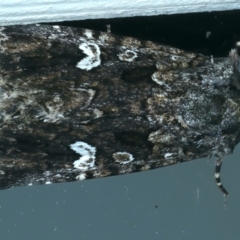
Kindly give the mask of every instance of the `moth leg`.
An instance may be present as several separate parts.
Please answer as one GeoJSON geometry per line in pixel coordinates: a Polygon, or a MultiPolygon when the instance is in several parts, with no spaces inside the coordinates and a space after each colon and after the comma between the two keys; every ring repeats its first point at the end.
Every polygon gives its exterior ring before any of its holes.
{"type": "Polygon", "coordinates": [[[221,191],[223,192],[224,196],[227,196],[228,194],[227,190],[224,188],[221,182],[220,176],[220,172],[222,163],[222,161],[223,160],[219,159],[217,161],[216,159],[215,168],[215,174],[214,174],[216,182],[221,191]]]}

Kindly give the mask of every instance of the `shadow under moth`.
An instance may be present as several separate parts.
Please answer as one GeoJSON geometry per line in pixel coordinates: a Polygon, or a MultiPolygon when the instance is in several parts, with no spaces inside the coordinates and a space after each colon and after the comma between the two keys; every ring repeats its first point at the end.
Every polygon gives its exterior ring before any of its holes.
{"type": "Polygon", "coordinates": [[[220,188],[226,196],[227,192],[222,186],[219,175],[222,157],[231,152],[240,140],[240,111],[239,58],[236,49],[230,51],[229,58],[216,59],[147,41],[143,41],[129,37],[122,37],[107,33],[69,27],[28,25],[0,27],[0,189],[18,186],[64,182],[88,179],[123,174],[157,168],[214,155],[217,160],[215,178],[220,188]]]}

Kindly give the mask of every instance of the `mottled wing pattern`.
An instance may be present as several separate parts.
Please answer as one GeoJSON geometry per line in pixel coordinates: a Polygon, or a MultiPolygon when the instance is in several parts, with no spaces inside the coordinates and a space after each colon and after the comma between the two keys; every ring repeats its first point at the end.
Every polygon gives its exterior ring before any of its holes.
{"type": "Polygon", "coordinates": [[[215,59],[183,51],[178,49],[128,37],[116,36],[112,34],[68,27],[50,26],[35,26],[10,26],[0,28],[0,184],[1,190],[12,186],[62,182],[87,179],[134,172],[161,167],[215,154],[219,157],[231,152],[239,139],[239,133],[234,130],[239,124],[239,93],[237,88],[230,87],[234,74],[234,66],[230,59],[215,59]]]}

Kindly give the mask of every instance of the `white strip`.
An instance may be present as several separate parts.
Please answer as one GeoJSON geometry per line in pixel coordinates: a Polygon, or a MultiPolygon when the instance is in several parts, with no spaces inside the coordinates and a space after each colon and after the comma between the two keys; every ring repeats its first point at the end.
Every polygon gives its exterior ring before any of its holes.
{"type": "Polygon", "coordinates": [[[139,16],[149,16],[165,14],[175,14],[191,12],[207,12],[240,9],[240,4],[239,0],[163,0],[159,1],[153,0],[137,0],[135,1],[123,0],[114,1],[100,0],[35,0],[0,0],[0,25],[21,24],[45,22],[51,22],[90,19],[112,18],[116,18],[139,16]]]}

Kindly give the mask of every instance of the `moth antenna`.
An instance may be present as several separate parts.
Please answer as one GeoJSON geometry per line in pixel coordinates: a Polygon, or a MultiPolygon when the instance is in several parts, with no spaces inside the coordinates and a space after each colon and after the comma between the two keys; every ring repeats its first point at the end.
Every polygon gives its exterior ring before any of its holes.
{"type": "Polygon", "coordinates": [[[221,158],[220,160],[219,158],[216,162],[215,170],[215,174],[214,174],[216,182],[221,191],[223,192],[224,196],[228,196],[228,192],[223,186],[221,182],[220,175],[220,173],[222,162],[221,158]]]}

